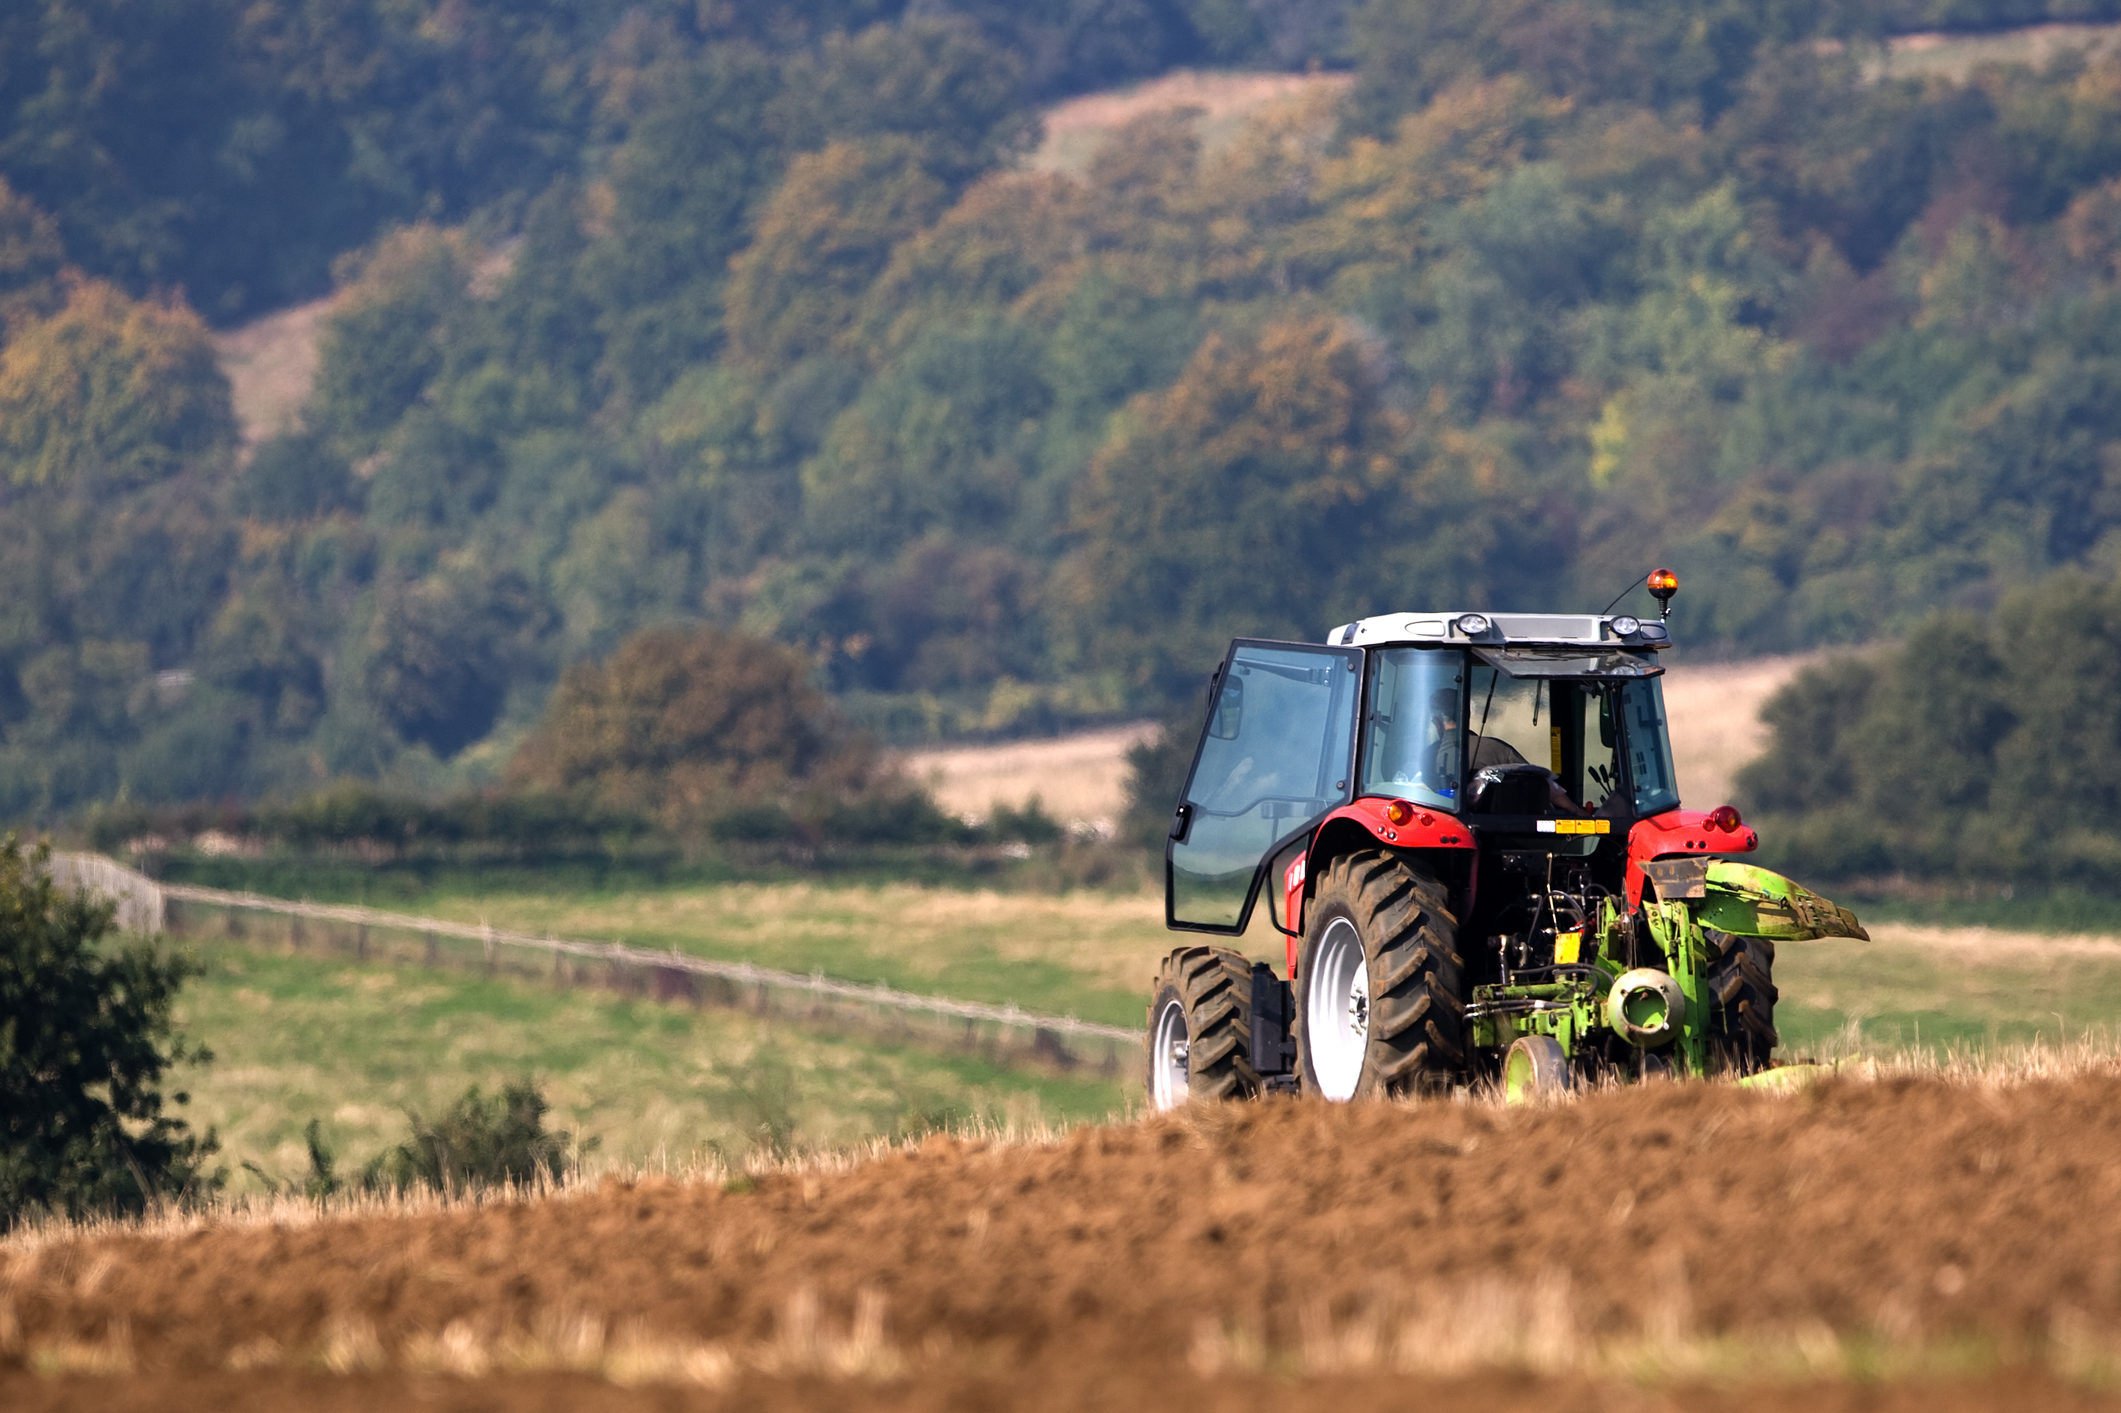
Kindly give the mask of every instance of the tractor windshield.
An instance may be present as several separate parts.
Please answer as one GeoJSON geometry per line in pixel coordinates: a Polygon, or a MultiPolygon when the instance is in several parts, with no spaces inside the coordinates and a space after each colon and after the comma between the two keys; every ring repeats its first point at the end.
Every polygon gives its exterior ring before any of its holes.
{"type": "Polygon", "coordinates": [[[1484,807],[1467,793],[1469,776],[1490,766],[1538,766],[1553,773],[1559,792],[1522,807],[1570,815],[1654,815],[1679,804],[1665,724],[1665,694],[1656,676],[1633,677],[1638,664],[1597,664],[1590,679],[1553,676],[1555,652],[1509,657],[1483,650],[1472,663],[1461,652],[1389,646],[1373,653],[1362,762],[1362,794],[1394,797],[1449,810],[1484,807]]]}

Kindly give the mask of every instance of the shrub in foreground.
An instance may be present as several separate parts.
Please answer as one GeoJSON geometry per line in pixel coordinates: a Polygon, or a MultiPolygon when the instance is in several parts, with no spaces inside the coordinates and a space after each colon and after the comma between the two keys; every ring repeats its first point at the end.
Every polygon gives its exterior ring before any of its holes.
{"type": "MultiPolygon", "coordinates": [[[[148,942],[103,946],[112,929],[112,907],[56,886],[48,873],[49,847],[29,850],[12,834],[0,843],[0,1226],[40,1211],[82,1215],[140,1211],[156,1200],[189,1200],[219,1187],[223,1175],[203,1166],[218,1147],[212,1135],[194,1136],[184,1121],[166,1114],[163,1084],[173,1067],[212,1058],[204,1048],[188,1048],[172,1026],[172,1006],[194,964],[183,958],[160,958],[148,942]]],[[[181,1106],[189,1096],[179,1091],[167,1099],[181,1106]]]]}

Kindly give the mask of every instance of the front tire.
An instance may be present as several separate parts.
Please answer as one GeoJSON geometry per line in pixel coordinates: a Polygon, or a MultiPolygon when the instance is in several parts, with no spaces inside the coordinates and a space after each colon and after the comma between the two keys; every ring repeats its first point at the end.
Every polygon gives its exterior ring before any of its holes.
{"type": "Polygon", "coordinates": [[[1193,1100],[1225,1100],[1256,1096],[1262,1085],[1251,1063],[1251,961],[1227,948],[1192,946],[1169,953],[1158,970],[1148,1015],[1149,1045],[1146,1087],[1151,1111],[1165,1112],[1193,1100]]]}
{"type": "Polygon", "coordinates": [[[1418,864],[1382,850],[1365,850],[1335,858],[1317,889],[1299,952],[1297,1022],[1299,1058],[1304,1089],[1332,1100],[1440,1092],[1460,1077],[1466,1060],[1463,961],[1456,942],[1457,923],[1442,885],[1418,864]]]}

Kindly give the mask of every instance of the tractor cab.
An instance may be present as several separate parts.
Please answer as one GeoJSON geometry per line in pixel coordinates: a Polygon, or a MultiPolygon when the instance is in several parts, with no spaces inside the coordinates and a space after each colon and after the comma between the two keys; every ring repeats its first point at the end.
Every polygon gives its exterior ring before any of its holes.
{"type": "Polygon", "coordinates": [[[1670,643],[1664,626],[1627,617],[1464,613],[1383,616],[1341,626],[1321,645],[1238,640],[1212,679],[1209,717],[1173,824],[1167,858],[1167,922],[1176,929],[1232,933],[1244,930],[1273,862],[1343,810],[1381,814],[1391,841],[1463,851],[1454,884],[1499,871],[1576,876],[1607,892],[1622,890],[1629,827],[1680,804],[1655,655],[1670,643]]]}

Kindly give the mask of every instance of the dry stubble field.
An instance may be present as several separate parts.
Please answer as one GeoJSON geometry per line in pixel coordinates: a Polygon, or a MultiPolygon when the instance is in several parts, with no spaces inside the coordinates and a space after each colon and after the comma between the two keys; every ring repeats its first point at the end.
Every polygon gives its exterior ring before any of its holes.
{"type": "Polygon", "coordinates": [[[0,1404],[17,1409],[512,1408],[1128,1408],[1168,1401],[1209,1408],[1818,1409],[2107,1408],[2121,1350],[2121,1077],[2112,1051],[2084,1048],[1978,1072],[1851,1075],[1790,1096],[1695,1083],[1601,1092],[1546,1108],[1510,1111],[1472,1100],[1335,1106],[1289,1099],[1025,1140],[955,1137],[740,1177],[608,1178],[581,1191],[479,1206],[424,1204],[322,1215],[298,1207],[117,1230],[25,1232],[0,1243],[0,1404]]]}

